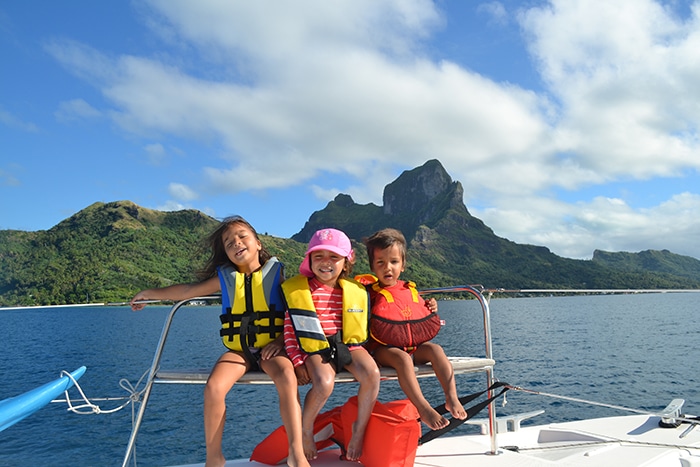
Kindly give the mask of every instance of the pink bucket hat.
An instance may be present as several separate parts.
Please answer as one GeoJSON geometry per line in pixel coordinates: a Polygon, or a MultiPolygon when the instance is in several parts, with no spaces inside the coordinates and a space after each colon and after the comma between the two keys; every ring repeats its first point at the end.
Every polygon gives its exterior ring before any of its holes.
{"type": "Polygon", "coordinates": [[[309,277],[315,276],[311,269],[309,256],[312,252],[320,250],[327,250],[347,258],[351,261],[354,259],[354,252],[349,239],[345,233],[336,229],[321,229],[314,233],[311,239],[303,261],[299,268],[299,272],[303,275],[309,277]]]}

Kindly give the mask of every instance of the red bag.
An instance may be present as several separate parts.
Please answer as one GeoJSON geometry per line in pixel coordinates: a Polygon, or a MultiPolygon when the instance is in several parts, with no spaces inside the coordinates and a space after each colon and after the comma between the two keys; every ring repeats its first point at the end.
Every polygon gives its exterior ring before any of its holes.
{"type": "MultiPolygon", "coordinates": [[[[359,459],[364,467],[413,467],[421,431],[418,411],[408,399],[385,403],[376,402],[364,436],[363,453],[359,459]]],[[[343,431],[346,435],[345,444],[349,442],[352,431],[352,423],[357,419],[357,397],[353,396],[342,407],[341,417],[343,424],[343,431]]]]}
{"type": "MultiPolygon", "coordinates": [[[[421,432],[417,408],[407,399],[385,403],[376,402],[365,433],[363,451],[360,461],[365,467],[408,467],[413,465],[421,432]]],[[[321,450],[335,443],[340,444],[343,451],[349,442],[352,431],[352,423],[357,419],[357,396],[353,396],[344,405],[323,413],[318,416],[314,425],[314,433],[317,439],[317,449],[321,450]]],[[[286,431],[282,425],[256,446],[251,456],[250,460],[270,465],[280,464],[287,456],[287,442],[286,431]]]]}

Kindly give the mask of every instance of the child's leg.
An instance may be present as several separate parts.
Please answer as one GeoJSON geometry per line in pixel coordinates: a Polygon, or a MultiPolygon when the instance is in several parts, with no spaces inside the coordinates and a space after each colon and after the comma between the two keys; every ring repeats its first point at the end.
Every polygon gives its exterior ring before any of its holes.
{"type": "Polygon", "coordinates": [[[380,365],[394,368],[397,372],[398,380],[401,387],[408,398],[414,405],[418,411],[422,422],[426,424],[430,429],[436,430],[444,427],[449,423],[447,419],[434,410],[430,404],[425,398],[422,392],[414,370],[414,362],[412,356],[403,350],[395,347],[382,346],[375,351],[374,356],[376,360],[380,365]]]}
{"type": "Polygon", "coordinates": [[[359,382],[358,399],[358,414],[357,419],[352,426],[352,435],[347,447],[346,458],[351,461],[358,461],[362,453],[365,431],[378,395],[380,384],[380,377],[379,370],[375,361],[364,348],[359,348],[351,351],[352,359],[352,363],[346,366],[347,368],[359,382]]]}
{"type": "Polygon", "coordinates": [[[304,454],[302,439],[302,429],[301,408],[299,402],[297,380],[292,363],[286,355],[280,355],[266,360],[261,360],[260,365],[262,370],[269,375],[275,384],[280,400],[280,414],[287,433],[288,443],[288,453],[287,464],[293,467],[310,466],[304,454]]]}
{"type": "Polygon", "coordinates": [[[335,372],[331,365],[323,362],[323,358],[320,355],[316,354],[308,357],[305,364],[310,377],[312,386],[305,398],[302,414],[302,435],[304,452],[307,459],[310,460],[317,458],[318,454],[313,438],[314,434],[313,431],[316,418],[332,393],[335,381],[335,372]]]}
{"type": "Polygon", "coordinates": [[[215,467],[224,466],[225,460],[221,447],[226,413],[225,397],[232,387],[249,368],[249,366],[242,354],[230,351],[222,355],[215,365],[207,381],[204,391],[204,422],[206,453],[206,467],[215,467]]]}
{"type": "Polygon", "coordinates": [[[440,345],[431,342],[427,342],[420,345],[414,354],[414,358],[417,363],[423,363],[430,362],[446,397],[446,408],[454,418],[461,419],[465,419],[467,415],[463,405],[459,402],[459,398],[457,393],[453,368],[440,345]]]}

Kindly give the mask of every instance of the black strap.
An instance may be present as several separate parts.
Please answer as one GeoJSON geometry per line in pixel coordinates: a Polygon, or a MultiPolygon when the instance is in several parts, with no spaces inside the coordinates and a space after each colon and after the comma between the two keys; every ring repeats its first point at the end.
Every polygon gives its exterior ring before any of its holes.
{"type": "Polygon", "coordinates": [[[253,355],[250,349],[252,343],[249,342],[250,335],[244,331],[249,327],[251,316],[246,313],[243,317],[241,321],[240,334],[240,341],[242,350],[247,360],[251,365],[251,370],[257,370],[257,359],[253,355]]]}
{"type": "Polygon", "coordinates": [[[336,372],[340,372],[348,365],[352,363],[352,358],[351,353],[347,345],[342,342],[341,332],[339,332],[327,339],[329,340],[330,350],[329,360],[335,365],[336,372]]]}
{"type": "Polygon", "coordinates": [[[250,338],[250,334],[248,332],[249,327],[252,323],[253,316],[255,315],[252,297],[252,275],[245,275],[244,293],[246,305],[246,310],[243,314],[241,320],[241,325],[239,331],[242,350],[248,361],[253,367],[257,367],[257,360],[252,354],[250,348],[253,344],[249,342],[250,338]]]}
{"type": "Polygon", "coordinates": [[[233,336],[240,334],[241,330],[247,329],[246,333],[251,335],[268,333],[271,339],[276,338],[279,334],[283,332],[283,324],[275,324],[276,320],[284,320],[284,311],[275,310],[273,304],[273,308],[268,312],[245,312],[245,314],[233,315],[230,313],[220,315],[220,320],[222,324],[230,324],[227,328],[221,328],[219,332],[221,337],[228,336],[230,341],[233,340],[233,336]],[[256,320],[268,319],[270,324],[266,325],[259,325],[253,324],[256,320]],[[243,317],[246,317],[246,325],[243,324],[243,317]]]}
{"type": "Polygon", "coordinates": [[[228,336],[228,340],[229,342],[233,341],[233,337],[238,334],[238,330],[234,327],[234,323],[238,323],[240,328],[241,315],[231,315],[231,308],[227,308],[226,313],[219,316],[222,325],[227,323],[230,325],[226,328],[222,327],[219,331],[220,336],[223,337],[228,336]]]}
{"type": "Polygon", "coordinates": [[[284,310],[277,310],[275,305],[273,303],[270,310],[265,312],[250,312],[251,319],[249,321],[247,333],[250,335],[261,334],[268,333],[271,339],[275,339],[279,334],[283,332],[283,324],[275,324],[276,320],[284,320],[284,310]],[[254,325],[254,321],[263,319],[268,318],[269,324],[267,325],[254,325]]]}
{"type": "MultiPolygon", "coordinates": [[[[463,405],[475,399],[491,390],[501,387],[503,388],[499,393],[491,397],[486,400],[466,409],[467,415],[464,419],[451,418],[447,426],[437,430],[432,430],[423,435],[418,442],[418,446],[426,443],[448,432],[461,425],[473,417],[494,400],[510,389],[510,387],[507,383],[499,382],[495,382],[486,390],[459,398],[460,403],[463,405]]],[[[447,413],[445,403],[433,408],[441,415],[447,413]]]]}

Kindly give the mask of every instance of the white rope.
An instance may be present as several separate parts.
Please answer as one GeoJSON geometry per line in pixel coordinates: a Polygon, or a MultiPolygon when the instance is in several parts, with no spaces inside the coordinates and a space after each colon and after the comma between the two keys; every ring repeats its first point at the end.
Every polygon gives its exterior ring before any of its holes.
{"type": "Polygon", "coordinates": [[[114,413],[124,408],[131,403],[140,401],[143,391],[137,389],[148,373],[148,369],[134,386],[127,379],[123,378],[119,381],[119,386],[130,394],[124,397],[108,398],[97,398],[90,400],[85,394],[83,390],[75,378],[68,372],[64,370],[60,375],[69,377],[80,394],[84,403],[79,405],[73,405],[73,401],[71,400],[67,390],[64,392],[65,396],[65,400],[55,400],[51,402],[66,402],[68,406],[68,411],[73,413],[86,415],[93,414],[109,414],[114,413]],[[105,401],[126,400],[123,404],[111,409],[104,409],[91,401],[105,401]]]}
{"type": "MultiPolygon", "coordinates": [[[[622,406],[604,403],[567,396],[560,395],[539,391],[524,388],[519,386],[507,385],[507,388],[528,393],[580,403],[608,408],[618,410],[639,414],[662,417],[666,415],[622,406]]],[[[692,424],[700,424],[700,420],[696,417],[684,415],[674,415],[671,417],[675,420],[681,421],[692,424]]]]}
{"type": "MultiPolygon", "coordinates": [[[[614,444],[636,446],[658,447],[667,448],[673,448],[681,450],[685,450],[688,454],[693,455],[694,451],[697,451],[700,447],[689,445],[666,443],[659,443],[627,439],[609,438],[609,439],[597,441],[583,442],[568,444],[559,444],[551,446],[518,447],[517,452],[528,451],[544,451],[570,448],[574,447],[579,448],[583,446],[605,445],[614,444]]],[[[588,433],[591,434],[595,437],[595,433],[588,433]]]]}

